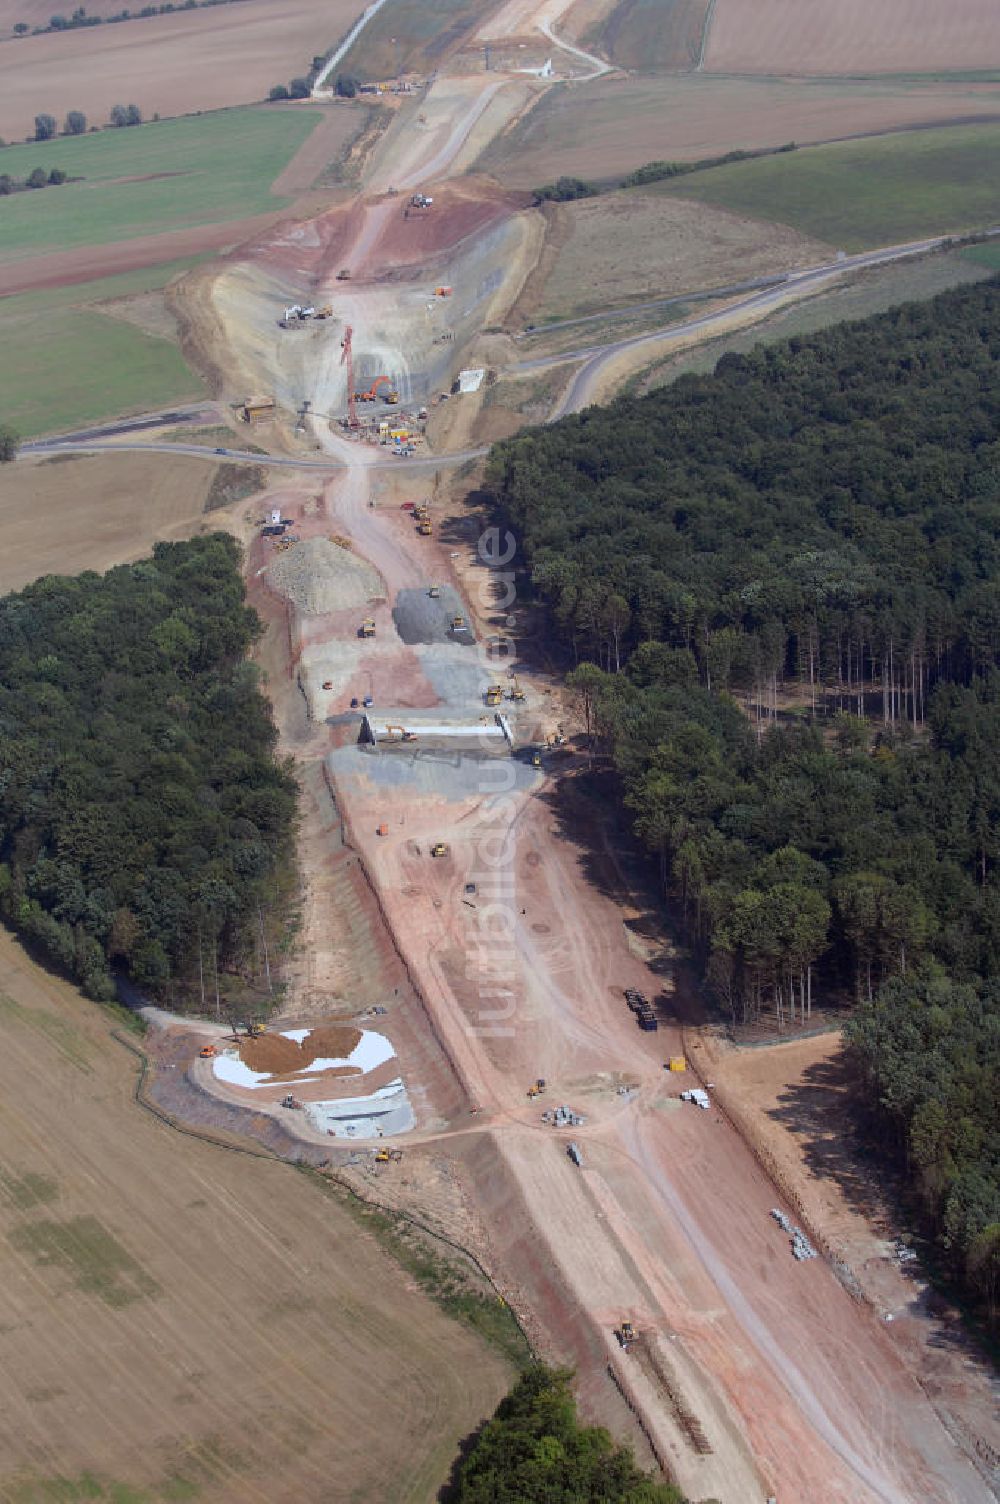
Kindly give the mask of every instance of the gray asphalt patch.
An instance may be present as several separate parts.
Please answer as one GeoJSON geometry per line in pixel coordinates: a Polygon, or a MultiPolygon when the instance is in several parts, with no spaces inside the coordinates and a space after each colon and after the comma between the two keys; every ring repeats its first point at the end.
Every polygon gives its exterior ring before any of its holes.
{"type": "Polygon", "coordinates": [[[428,593],[428,588],[399,590],[392,615],[397,632],[404,643],[411,646],[441,643],[455,643],[466,646],[474,646],[474,636],[468,627],[454,631],[450,627],[451,620],[457,616],[466,617],[465,607],[458,593],[451,586],[441,585],[439,597],[433,599],[428,593]]]}

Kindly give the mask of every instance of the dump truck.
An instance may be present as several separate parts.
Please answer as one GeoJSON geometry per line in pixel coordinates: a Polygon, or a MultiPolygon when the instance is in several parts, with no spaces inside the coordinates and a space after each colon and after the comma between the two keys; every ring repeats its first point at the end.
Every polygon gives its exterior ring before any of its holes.
{"type": "Polygon", "coordinates": [[[511,702],[522,703],[526,700],[526,695],[524,691],[521,687],[518,680],[514,678],[509,687],[507,693],[507,697],[511,702]]]}
{"type": "Polygon", "coordinates": [[[431,857],[445,857],[448,853],[448,847],[445,843],[437,842],[431,848],[431,857]]]}
{"type": "Polygon", "coordinates": [[[450,625],[450,630],[455,631],[464,630],[466,627],[466,621],[463,615],[457,614],[451,618],[450,625]]]}
{"type": "Polygon", "coordinates": [[[212,1044],[207,1044],[200,1049],[199,1053],[201,1058],[214,1058],[218,1053],[216,1046],[212,1044]]]}
{"type": "Polygon", "coordinates": [[[350,280],[351,276],[351,271],[347,268],[342,268],[338,271],[336,279],[343,281],[350,280]]]}
{"type": "Polygon", "coordinates": [[[402,1150],[397,1148],[391,1149],[381,1147],[376,1151],[375,1158],[376,1162],[380,1163],[395,1162],[400,1162],[403,1156],[402,1150]]]}
{"type": "Polygon", "coordinates": [[[358,636],[362,638],[373,638],[375,635],[375,621],[372,619],[365,619],[362,623],[358,630],[358,636]]]}
{"type": "Polygon", "coordinates": [[[432,527],[430,521],[427,519],[423,519],[418,522],[417,533],[423,536],[429,536],[432,532],[432,527]]]}
{"type": "Polygon", "coordinates": [[[315,318],[319,320],[324,320],[333,316],[333,306],[328,304],[316,309],[315,318]]]}
{"type": "Polygon", "coordinates": [[[488,687],[485,693],[485,702],[487,706],[495,706],[500,704],[502,700],[503,690],[501,685],[493,685],[488,687]]]}
{"type": "Polygon", "coordinates": [[[541,758],[540,754],[537,750],[532,753],[532,758],[531,760],[533,768],[537,769],[541,768],[541,758]]]}
{"type": "Polygon", "coordinates": [[[428,590],[428,594],[429,598],[436,599],[440,597],[440,587],[437,585],[431,585],[428,590]]]}

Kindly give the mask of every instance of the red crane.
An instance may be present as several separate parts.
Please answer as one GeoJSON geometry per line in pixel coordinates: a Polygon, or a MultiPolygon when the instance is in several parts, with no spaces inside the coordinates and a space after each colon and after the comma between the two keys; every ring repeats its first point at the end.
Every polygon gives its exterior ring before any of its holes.
{"type": "Polygon", "coordinates": [[[353,333],[352,326],[346,325],[342,341],[342,351],[341,364],[347,366],[348,400],[348,419],[349,427],[354,428],[359,427],[356,411],[356,399],[354,387],[353,368],[352,337],[353,333]]]}

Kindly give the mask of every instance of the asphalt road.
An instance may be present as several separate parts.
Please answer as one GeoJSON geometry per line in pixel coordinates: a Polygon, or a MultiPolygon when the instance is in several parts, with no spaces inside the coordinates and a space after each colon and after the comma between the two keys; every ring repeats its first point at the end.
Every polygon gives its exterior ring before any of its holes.
{"type": "MultiPolygon", "coordinates": [[[[789,274],[781,280],[719,310],[689,319],[675,325],[608,345],[578,349],[547,360],[541,358],[521,364],[520,369],[534,369],[542,366],[575,361],[585,362],[577,372],[550,417],[550,421],[580,410],[593,402],[595,391],[605,370],[625,351],[687,338],[693,334],[710,334],[713,328],[724,328],[735,314],[764,310],[782,301],[791,292],[802,290],[857,270],[876,266],[941,249],[951,243],[952,236],[941,236],[862,253],[789,274]]],[[[1000,234],[998,226],[986,232],[990,237],[1000,234]]]]}

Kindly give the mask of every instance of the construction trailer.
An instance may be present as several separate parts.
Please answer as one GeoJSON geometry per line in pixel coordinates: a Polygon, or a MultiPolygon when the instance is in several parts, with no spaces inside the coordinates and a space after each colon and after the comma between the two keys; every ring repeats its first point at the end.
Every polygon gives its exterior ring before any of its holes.
{"type": "Polygon", "coordinates": [[[243,421],[251,424],[271,418],[275,414],[276,405],[274,397],[266,395],[251,395],[244,399],[240,412],[243,421]]]}

